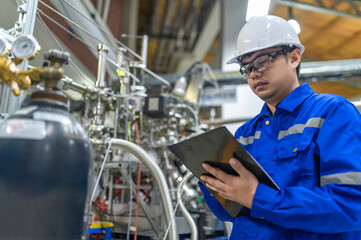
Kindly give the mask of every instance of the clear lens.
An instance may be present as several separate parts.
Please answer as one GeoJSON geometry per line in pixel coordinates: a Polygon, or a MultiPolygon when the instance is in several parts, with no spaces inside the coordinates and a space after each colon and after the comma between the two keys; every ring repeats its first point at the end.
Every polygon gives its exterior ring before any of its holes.
{"type": "Polygon", "coordinates": [[[267,69],[268,66],[278,55],[287,53],[285,52],[287,51],[281,50],[276,52],[263,55],[262,55],[258,57],[253,61],[249,63],[245,64],[241,64],[240,69],[241,74],[249,75],[251,72],[253,68],[259,72],[262,72],[267,69]]]}

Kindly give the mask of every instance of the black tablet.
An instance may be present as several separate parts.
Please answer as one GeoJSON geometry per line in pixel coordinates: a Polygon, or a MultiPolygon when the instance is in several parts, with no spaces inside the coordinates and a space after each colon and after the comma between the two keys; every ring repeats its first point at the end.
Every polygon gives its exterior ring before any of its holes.
{"type": "MultiPolygon", "coordinates": [[[[172,145],[168,146],[168,148],[193,174],[196,177],[205,185],[203,181],[199,179],[202,174],[211,175],[202,167],[202,163],[206,162],[212,166],[222,169],[226,173],[234,175],[238,175],[236,171],[229,165],[230,158],[234,157],[240,161],[244,166],[246,168],[254,174],[260,182],[269,186],[277,190],[280,190],[277,185],[258,163],[243,147],[228,130],[226,127],[220,127],[172,145]]],[[[224,199],[214,192],[209,189],[232,217],[238,216],[243,207],[240,204],[224,199]]]]}

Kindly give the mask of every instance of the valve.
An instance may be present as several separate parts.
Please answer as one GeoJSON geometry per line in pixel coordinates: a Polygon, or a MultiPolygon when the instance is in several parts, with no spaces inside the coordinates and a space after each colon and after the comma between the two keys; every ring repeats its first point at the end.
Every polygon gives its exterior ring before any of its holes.
{"type": "Polygon", "coordinates": [[[69,53],[65,53],[55,49],[50,50],[44,54],[44,58],[50,62],[50,66],[34,68],[25,71],[20,69],[18,66],[23,60],[30,60],[36,57],[39,53],[40,47],[36,39],[30,35],[21,35],[14,41],[11,49],[15,57],[13,61],[8,58],[8,54],[10,53],[9,43],[4,38],[0,37],[0,83],[5,83],[10,87],[15,95],[19,95],[20,89],[24,90],[28,89],[33,82],[45,81],[45,86],[46,90],[53,90],[57,89],[57,84],[60,79],[64,77],[64,72],[62,68],[62,64],[68,64],[70,57],[69,53]]]}
{"type": "Polygon", "coordinates": [[[59,80],[64,77],[64,72],[62,68],[63,63],[64,64],[68,64],[70,57],[69,53],[62,52],[58,50],[54,49],[50,50],[44,54],[44,59],[50,61],[50,66],[44,67],[42,68],[41,72],[41,76],[42,78],[45,82],[45,89],[48,90],[53,90],[57,89],[57,85],[59,80]]]}

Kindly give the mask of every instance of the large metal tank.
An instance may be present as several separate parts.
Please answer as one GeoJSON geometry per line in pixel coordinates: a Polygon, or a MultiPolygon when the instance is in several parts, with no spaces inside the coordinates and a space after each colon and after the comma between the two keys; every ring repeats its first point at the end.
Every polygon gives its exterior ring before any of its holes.
{"type": "Polygon", "coordinates": [[[0,239],[13,240],[75,240],[86,239],[92,178],[93,170],[93,163],[90,143],[82,126],[68,113],[67,100],[63,93],[41,91],[33,93],[27,106],[21,109],[0,123],[0,239]]]}

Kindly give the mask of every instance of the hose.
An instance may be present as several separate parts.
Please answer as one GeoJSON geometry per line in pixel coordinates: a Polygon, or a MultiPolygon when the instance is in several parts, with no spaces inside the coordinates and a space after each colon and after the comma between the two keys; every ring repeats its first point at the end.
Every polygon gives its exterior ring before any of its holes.
{"type": "MultiPolygon", "coordinates": [[[[149,156],[143,149],[135,144],[125,140],[121,139],[116,139],[112,138],[109,142],[112,148],[119,148],[127,151],[131,153],[144,163],[144,164],[150,171],[154,177],[157,185],[160,192],[162,203],[164,209],[167,225],[172,223],[172,215],[173,205],[171,199],[169,188],[163,173],[159,167],[149,156]]],[[[169,236],[169,240],[177,240],[178,238],[176,230],[176,225],[172,224],[169,236]]]]}
{"type": "Polygon", "coordinates": [[[190,226],[191,230],[191,240],[197,240],[198,238],[198,232],[196,224],[194,220],[190,214],[185,207],[181,197],[182,192],[184,184],[194,175],[190,172],[188,172],[181,182],[179,184],[177,188],[177,196],[179,207],[181,212],[188,222],[190,226]]]}

